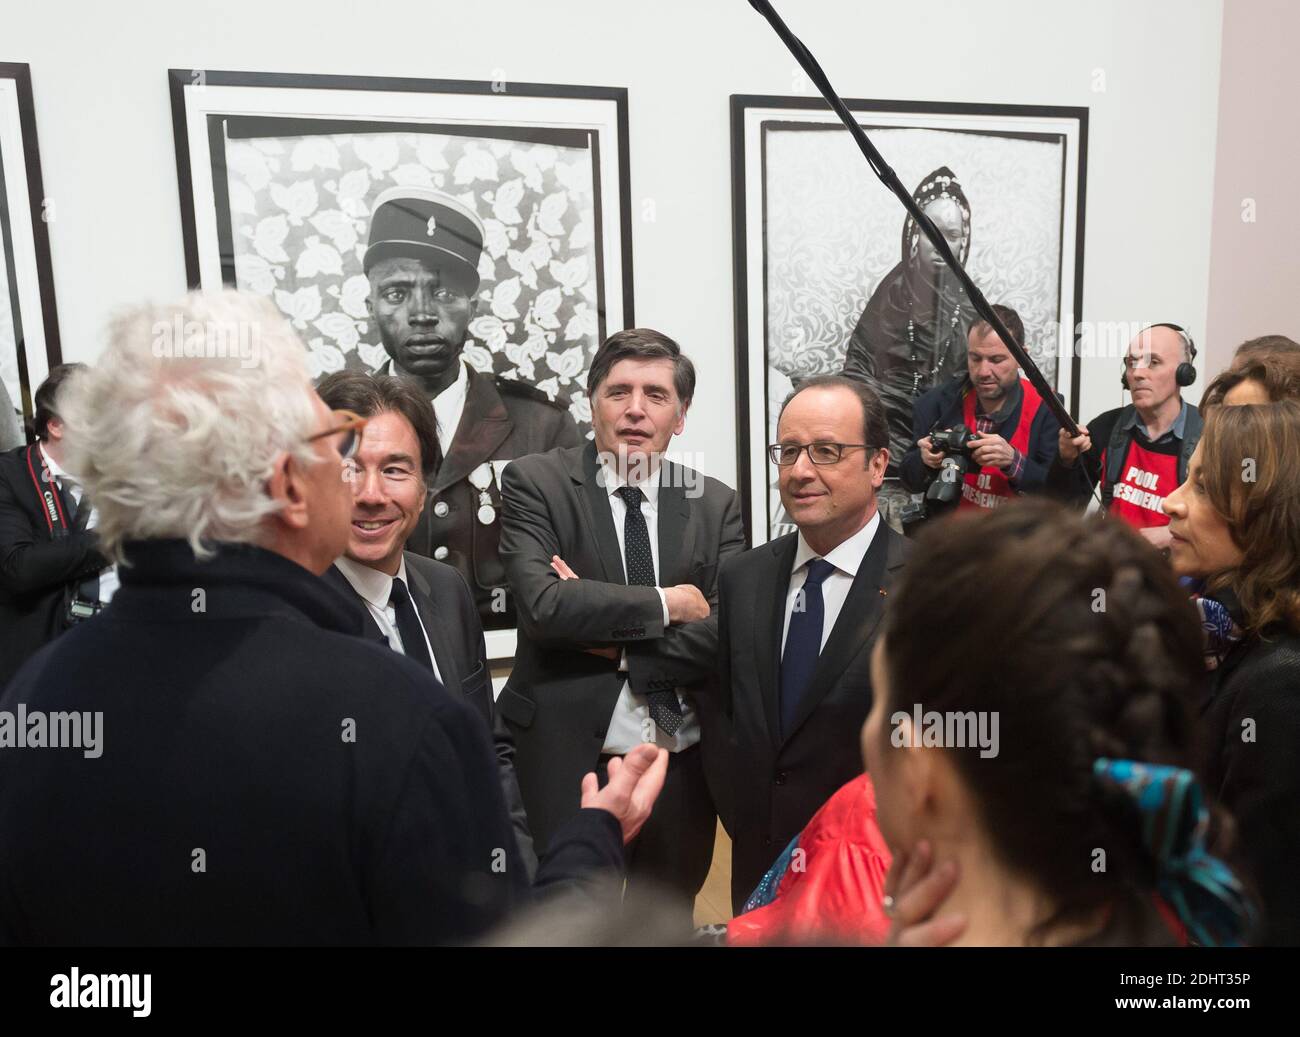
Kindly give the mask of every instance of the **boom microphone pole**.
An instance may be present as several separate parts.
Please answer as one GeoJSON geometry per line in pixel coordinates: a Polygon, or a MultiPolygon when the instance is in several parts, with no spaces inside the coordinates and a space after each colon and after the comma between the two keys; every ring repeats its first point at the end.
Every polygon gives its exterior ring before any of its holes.
{"type": "Polygon", "coordinates": [[[800,40],[790,31],[768,0],[748,0],[752,7],[765,17],[845,126],[881,182],[895,194],[948,266],[955,274],[978,315],[994,329],[1020,365],[1048,408],[1072,437],[1079,434],[1078,427],[1031,357],[1014,338],[953,254],[947,242],[899,180],[895,172],[885,161],[834,89],[816,60],[800,40]]]}

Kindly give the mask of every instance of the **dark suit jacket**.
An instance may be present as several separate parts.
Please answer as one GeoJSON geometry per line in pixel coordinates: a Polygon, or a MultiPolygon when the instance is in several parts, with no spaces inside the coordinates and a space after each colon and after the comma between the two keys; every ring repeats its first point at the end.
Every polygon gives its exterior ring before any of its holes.
{"type": "Polygon", "coordinates": [[[1202,723],[1208,749],[1206,770],[1207,791],[1230,811],[1236,822],[1236,855],[1244,863],[1262,901],[1262,929],[1255,941],[1267,945],[1300,946],[1300,895],[1296,883],[1297,862],[1300,858],[1300,695],[1300,636],[1277,626],[1267,632],[1267,640],[1251,638],[1236,645],[1212,674],[1212,692],[1204,707],[1202,723]]]}
{"type": "MultiPolygon", "coordinates": [[[[472,597],[462,576],[449,566],[405,552],[410,591],[433,650],[433,655],[444,687],[458,693],[481,716],[493,736],[503,793],[518,843],[530,877],[536,872],[537,862],[514,768],[515,747],[511,734],[495,709],[483,631],[472,597]]],[[[340,570],[332,565],[322,578],[350,600],[360,605],[365,636],[389,648],[387,640],[362,600],[340,570]]]]}
{"type": "MultiPolygon", "coordinates": [[[[583,646],[617,644],[627,650],[629,683],[636,693],[679,687],[700,690],[716,674],[717,618],[664,627],[661,597],[653,587],[627,585],[606,487],[600,485],[594,443],[520,459],[505,471],[501,549],[517,604],[520,627],[514,669],[497,702],[516,739],[519,780],[533,833],[542,848],[578,806],[577,783],[597,762],[624,680],[616,662],[584,652],[583,646]],[[564,581],[551,569],[551,556],[559,554],[580,578],[564,581]]],[[[681,467],[665,461],[658,499],[659,585],[665,587],[691,582],[715,605],[719,562],[744,550],[743,530],[737,494],[716,480],[691,472],[699,496],[688,496],[681,467]]],[[[712,719],[698,695],[706,771],[712,770],[708,748],[712,719]]]]}
{"type": "Polygon", "coordinates": [[[785,602],[797,546],[796,532],[745,552],[722,569],[719,597],[721,692],[734,729],[732,896],[737,911],[779,854],[835,791],[863,771],[859,734],[871,706],[870,657],[885,602],[884,594],[897,578],[911,544],[881,521],[821,655],[793,730],[781,738],[779,720],[779,673],[785,602]]]}
{"type": "MultiPolygon", "coordinates": [[[[151,541],[128,546],[122,587],[104,614],[75,628],[28,661],[0,701],[0,710],[103,711],[99,759],[70,748],[0,753],[0,942],[51,946],[393,944],[464,942],[476,938],[528,895],[486,731],[471,707],[443,691],[427,670],[396,653],[362,640],[358,612],[314,575],[275,553],[248,546],[222,545],[214,559],[198,563],[184,541],[151,541]]],[[[621,867],[622,852],[618,821],[605,811],[584,809],[539,871],[540,888],[583,887],[593,867],[621,867]]]]}
{"type": "Polygon", "coordinates": [[[492,378],[470,369],[463,413],[457,430],[440,429],[440,439],[452,447],[441,460],[428,489],[424,510],[406,545],[408,551],[439,559],[459,570],[470,586],[484,626],[489,629],[506,629],[516,626],[515,604],[508,594],[507,578],[499,553],[501,494],[494,469],[486,491],[496,514],[490,523],[478,521],[481,493],[470,482],[469,475],[489,461],[508,461],[560,447],[580,445],[584,440],[568,410],[549,401],[543,393],[522,382],[492,378]]]}
{"type": "MultiPolygon", "coordinates": [[[[97,539],[93,531],[72,531],[55,539],[46,522],[27,465],[27,446],[0,454],[0,690],[28,657],[65,630],[65,605],[71,590],[79,580],[92,576],[109,564],[96,548],[97,539]]],[[[72,523],[71,498],[64,498],[65,514],[72,523]]]]}

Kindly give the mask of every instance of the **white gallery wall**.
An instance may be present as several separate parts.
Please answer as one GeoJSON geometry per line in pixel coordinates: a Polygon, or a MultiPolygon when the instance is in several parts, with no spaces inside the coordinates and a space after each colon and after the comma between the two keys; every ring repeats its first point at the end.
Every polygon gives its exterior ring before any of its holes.
{"type": "MultiPolygon", "coordinates": [[[[4,0],[0,15],[0,60],[30,63],[46,193],[53,206],[50,239],[65,359],[94,361],[108,315],[121,304],[183,292],[185,276],[166,68],[248,70],[626,86],[629,94],[636,321],[675,335],[698,363],[701,388],[679,448],[692,453],[707,472],[734,484],[736,470],[729,95],[812,93],[778,39],[745,0],[476,0],[370,0],[362,5],[339,0],[141,0],[117,4],[47,0],[35,5],[4,0]]],[[[860,98],[1085,106],[1090,108],[1083,318],[1095,322],[1174,320],[1198,333],[1205,328],[1223,8],[1221,0],[956,0],[904,3],[857,0],[778,0],[778,7],[823,65],[841,95],[860,98]]],[[[1082,419],[1120,402],[1117,358],[1083,361],[1082,419]]]]}

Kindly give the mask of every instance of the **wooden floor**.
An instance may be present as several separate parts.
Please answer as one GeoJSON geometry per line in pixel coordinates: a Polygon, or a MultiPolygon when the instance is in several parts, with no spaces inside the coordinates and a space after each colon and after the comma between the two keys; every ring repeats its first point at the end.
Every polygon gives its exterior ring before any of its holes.
{"type": "Polygon", "coordinates": [[[696,926],[726,923],[731,917],[731,842],[720,822],[717,829],[713,863],[706,881],[696,899],[694,913],[696,926]]]}

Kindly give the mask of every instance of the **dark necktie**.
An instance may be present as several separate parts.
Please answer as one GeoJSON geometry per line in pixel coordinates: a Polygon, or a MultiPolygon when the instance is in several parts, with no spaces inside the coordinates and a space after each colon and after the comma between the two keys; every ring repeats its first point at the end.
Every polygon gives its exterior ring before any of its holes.
{"type": "Polygon", "coordinates": [[[836,568],[824,559],[813,559],[808,563],[806,580],[794,600],[780,670],[780,713],[782,738],[792,730],[801,700],[807,691],[820,654],[824,621],[824,603],[822,585],[836,568]]]}
{"type": "MultiPolygon", "coordinates": [[[[639,487],[623,486],[617,490],[625,503],[624,546],[628,585],[657,586],[653,557],[647,526],[642,510],[643,493],[639,487]]],[[[672,736],[681,725],[683,718],[676,690],[652,691],[647,694],[650,714],[656,725],[668,736],[672,736]]]]}
{"type": "Polygon", "coordinates": [[[425,639],[423,629],[419,621],[413,601],[403,579],[393,578],[389,602],[395,611],[397,628],[406,656],[433,671],[432,662],[425,639]]]}
{"type": "MultiPolygon", "coordinates": [[[[78,499],[74,491],[74,484],[69,480],[56,479],[56,484],[64,499],[66,511],[70,519],[70,529],[74,532],[84,532],[87,528],[92,508],[87,494],[83,491],[78,499]]],[[[100,598],[100,579],[97,573],[78,582],[77,596],[80,600],[88,602],[98,602],[100,598]]]]}

